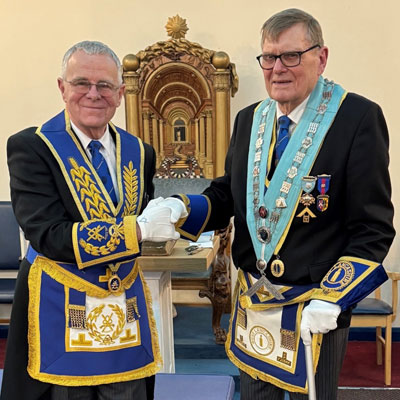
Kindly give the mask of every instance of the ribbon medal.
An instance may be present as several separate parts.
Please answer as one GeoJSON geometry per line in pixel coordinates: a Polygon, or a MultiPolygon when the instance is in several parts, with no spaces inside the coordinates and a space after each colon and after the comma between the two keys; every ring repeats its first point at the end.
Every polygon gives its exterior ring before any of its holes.
{"type": "Polygon", "coordinates": [[[302,212],[296,216],[302,218],[304,223],[309,223],[310,218],[315,218],[316,216],[309,208],[310,205],[315,203],[315,197],[310,193],[314,190],[317,178],[313,176],[303,176],[302,179],[302,188],[304,192],[300,199],[300,203],[304,205],[305,207],[302,212]]]}
{"type": "Polygon", "coordinates": [[[323,212],[327,210],[329,202],[329,196],[325,193],[329,190],[331,175],[322,174],[317,176],[318,181],[317,182],[317,187],[320,194],[320,195],[317,196],[317,209],[321,212],[323,212]]]}

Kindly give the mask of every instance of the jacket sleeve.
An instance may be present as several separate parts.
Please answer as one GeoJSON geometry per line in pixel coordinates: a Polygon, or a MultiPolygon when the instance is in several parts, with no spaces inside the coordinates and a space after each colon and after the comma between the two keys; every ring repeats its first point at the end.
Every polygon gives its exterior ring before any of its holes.
{"type": "MultiPolygon", "coordinates": [[[[96,219],[83,222],[57,162],[43,141],[35,133],[35,128],[31,128],[10,137],[7,144],[8,163],[10,175],[11,198],[15,214],[18,222],[24,232],[26,238],[36,251],[53,260],[72,263],[77,263],[80,268],[105,262],[117,262],[129,256],[134,256],[140,252],[136,237],[135,216],[127,216],[123,218],[111,220],[96,219]],[[101,239],[96,246],[92,246],[87,239],[94,236],[101,239]]],[[[148,186],[148,174],[144,174],[148,186]]],[[[149,176],[153,171],[148,171],[149,176]]]]}
{"type": "Polygon", "coordinates": [[[347,167],[347,179],[345,183],[346,203],[346,217],[345,225],[349,239],[343,252],[343,256],[353,256],[381,263],[385,257],[393,240],[395,233],[393,226],[393,206],[391,200],[391,187],[388,167],[389,163],[389,142],[388,131],[382,111],[377,104],[370,102],[370,106],[361,120],[350,151],[347,167]]]}

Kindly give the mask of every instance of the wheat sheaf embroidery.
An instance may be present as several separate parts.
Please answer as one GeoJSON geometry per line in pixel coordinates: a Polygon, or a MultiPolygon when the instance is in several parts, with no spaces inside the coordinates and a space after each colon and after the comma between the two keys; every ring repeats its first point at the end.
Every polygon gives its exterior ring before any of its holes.
{"type": "Polygon", "coordinates": [[[79,194],[81,203],[85,206],[85,210],[89,215],[90,219],[96,219],[94,218],[104,219],[111,218],[109,209],[104,199],[102,198],[101,193],[91,175],[90,171],[83,166],[79,166],[79,165],[74,158],[69,158],[69,161],[72,167],[70,173],[72,179],[79,194]]]}
{"type": "Polygon", "coordinates": [[[128,167],[124,165],[123,174],[123,178],[125,190],[126,195],[125,196],[124,210],[122,216],[135,215],[137,207],[138,199],[138,184],[137,169],[133,169],[133,163],[131,160],[128,165],[128,167]]]}

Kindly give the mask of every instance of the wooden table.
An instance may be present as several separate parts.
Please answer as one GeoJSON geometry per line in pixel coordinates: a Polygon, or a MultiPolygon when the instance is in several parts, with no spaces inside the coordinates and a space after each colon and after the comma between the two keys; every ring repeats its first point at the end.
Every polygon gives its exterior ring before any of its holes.
{"type": "Polygon", "coordinates": [[[185,248],[189,246],[189,242],[180,238],[176,243],[170,255],[162,256],[142,256],[137,258],[152,296],[153,311],[156,322],[159,338],[160,348],[163,361],[163,367],[160,372],[167,373],[175,373],[174,346],[172,304],[171,272],[203,272],[208,270],[217,252],[219,245],[219,236],[215,236],[213,240],[213,248],[206,248],[195,254],[189,255],[185,252],[185,248]]]}

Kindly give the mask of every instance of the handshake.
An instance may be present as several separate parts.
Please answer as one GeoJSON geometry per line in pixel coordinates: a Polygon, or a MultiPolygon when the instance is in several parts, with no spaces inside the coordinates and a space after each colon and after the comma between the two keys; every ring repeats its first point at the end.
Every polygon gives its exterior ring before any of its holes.
{"type": "Polygon", "coordinates": [[[137,217],[137,224],[139,228],[137,231],[137,236],[139,241],[145,241],[162,242],[170,240],[175,240],[179,239],[180,235],[175,229],[175,224],[179,219],[187,216],[186,208],[184,203],[180,199],[171,197],[166,198],[158,197],[157,199],[151,200],[140,216],[137,217]]]}

